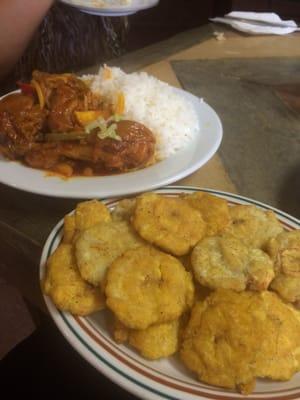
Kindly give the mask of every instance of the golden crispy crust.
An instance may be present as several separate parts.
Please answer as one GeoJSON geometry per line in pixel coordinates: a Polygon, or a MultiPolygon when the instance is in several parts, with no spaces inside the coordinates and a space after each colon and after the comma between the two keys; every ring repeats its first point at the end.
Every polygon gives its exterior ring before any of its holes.
{"type": "Polygon", "coordinates": [[[214,292],[203,302],[199,302],[194,306],[190,320],[184,334],[183,341],[180,352],[181,358],[185,365],[197,374],[199,379],[209,384],[238,390],[245,394],[249,393],[254,387],[256,377],[262,377],[278,380],[289,380],[300,368],[300,313],[290,306],[284,303],[274,292],[247,292],[237,293],[233,291],[221,289],[214,292]]]}
{"type": "Polygon", "coordinates": [[[71,244],[73,241],[74,236],[76,231],[76,226],[75,215],[73,214],[69,214],[64,217],[63,237],[63,243],[67,244],[71,244]]]}
{"type": "Polygon", "coordinates": [[[75,245],[75,253],[79,271],[82,277],[88,282],[96,286],[102,284],[108,267],[113,261],[127,250],[138,247],[144,243],[142,239],[136,234],[128,222],[124,221],[110,221],[112,222],[101,223],[83,231],[78,236],[75,245]]]}
{"type": "Polygon", "coordinates": [[[113,329],[113,337],[116,342],[120,344],[127,343],[133,347],[145,358],[152,360],[158,359],[170,356],[178,351],[180,338],[182,334],[183,326],[186,326],[187,322],[187,316],[185,313],[180,320],[176,320],[151,326],[143,330],[133,329],[129,329],[116,318],[114,318],[113,329]]]}
{"type": "Polygon", "coordinates": [[[194,294],[194,288],[191,276],[177,259],[167,254],[161,252],[149,246],[143,246],[136,249],[127,251],[110,265],[107,272],[105,292],[107,297],[107,305],[115,314],[118,319],[127,327],[134,329],[145,329],[154,324],[171,321],[178,318],[185,310],[193,304],[194,294]]]}
{"type": "Polygon", "coordinates": [[[79,315],[87,315],[108,305],[115,322],[111,325],[114,341],[132,346],[145,358],[154,360],[174,354],[180,345],[180,355],[185,365],[197,374],[200,380],[210,384],[238,390],[247,395],[254,389],[256,376],[288,381],[300,368],[300,314],[295,308],[285,303],[273,292],[264,291],[269,287],[284,299],[300,307],[300,231],[284,232],[274,213],[252,206],[228,206],[226,200],[201,192],[190,195],[183,194],[178,198],[149,193],[130,199],[121,200],[112,212],[102,203],[95,200],[79,203],[73,214],[65,215],[63,242],[48,260],[43,287],[44,292],[51,297],[57,308],[79,315]]]}
{"type": "Polygon", "coordinates": [[[206,235],[210,236],[215,235],[220,233],[230,224],[231,220],[228,204],[226,200],[216,196],[207,193],[201,192],[194,192],[183,197],[186,202],[190,205],[199,211],[200,211],[203,218],[207,225],[206,235]]]}
{"type": "Polygon", "coordinates": [[[108,222],[112,220],[109,209],[102,203],[97,200],[90,200],[79,203],[76,207],[74,213],[66,215],[64,218],[63,243],[73,243],[77,239],[79,232],[95,225],[102,222],[108,222]]]}
{"type": "Polygon", "coordinates": [[[261,250],[248,247],[244,245],[242,241],[232,236],[224,234],[225,235],[208,237],[199,242],[193,250],[191,256],[191,261],[193,268],[195,278],[199,283],[212,289],[223,288],[241,291],[247,288],[254,290],[266,290],[274,277],[273,262],[269,256],[261,250]]]}
{"type": "Polygon", "coordinates": [[[267,250],[274,262],[275,266],[276,276],[271,285],[271,288],[277,292],[283,299],[292,303],[300,301],[300,230],[295,230],[290,232],[284,232],[269,241],[267,248],[267,250]]]}
{"type": "Polygon", "coordinates": [[[255,206],[249,205],[238,205],[230,208],[230,212],[232,223],[224,231],[242,240],[247,246],[251,247],[264,249],[270,238],[274,237],[283,231],[283,229],[274,212],[270,211],[264,211],[255,206]]]}
{"type": "Polygon", "coordinates": [[[80,231],[92,227],[98,223],[111,221],[111,217],[110,212],[106,205],[101,202],[97,200],[91,200],[89,201],[82,202],[78,204],[75,210],[75,215],[76,229],[80,231]]]}
{"type": "Polygon", "coordinates": [[[50,257],[47,262],[46,275],[43,286],[45,294],[49,295],[58,309],[69,312],[76,315],[87,315],[105,308],[105,299],[100,289],[93,288],[82,279],[78,271],[71,244],[61,244],[50,257]]]}
{"type": "Polygon", "coordinates": [[[174,320],[174,321],[163,323],[156,325],[151,326],[144,330],[130,330],[129,335],[129,343],[132,347],[136,348],[141,355],[146,358],[152,360],[158,359],[170,356],[177,352],[178,348],[179,336],[179,320],[174,320]]]}
{"type": "Polygon", "coordinates": [[[134,227],[141,236],[147,241],[176,256],[181,256],[188,253],[193,246],[203,237],[205,233],[206,225],[199,211],[188,205],[183,199],[177,198],[164,197],[154,193],[148,193],[138,197],[132,221],[134,227]]]}

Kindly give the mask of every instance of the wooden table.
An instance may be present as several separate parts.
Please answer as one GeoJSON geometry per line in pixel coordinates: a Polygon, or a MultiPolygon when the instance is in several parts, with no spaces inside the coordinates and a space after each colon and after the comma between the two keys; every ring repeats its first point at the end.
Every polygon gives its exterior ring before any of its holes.
{"type": "MultiPolygon", "coordinates": [[[[300,83],[299,73],[300,67],[300,37],[299,33],[281,37],[273,36],[247,36],[228,29],[221,25],[209,25],[187,32],[168,40],[114,60],[111,64],[119,66],[128,71],[143,70],[172,85],[180,87],[204,98],[220,115],[224,128],[224,138],[218,153],[203,167],[191,175],[175,184],[190,185],[238,193],[266,202],[298,217],[300,216],[300,161],[298,156],[300,147],[299,91],[300,83]],[[218,32],[224,32],[224,40],[219,40],[218,32]]],[[[27,301],[42,310],[45,310],[39,287],[38,274],[38,264],[42,245],[55,223],[74,207],[78,200],[52,198],[30,194],[0,184],[0,246],[1,252],[0,277],[19,289],[27,301]]],[[[96,72],[99,65],[82,72],[96,72]]],[[[111,383],[111,393],[118,389],[111,383]]]]}

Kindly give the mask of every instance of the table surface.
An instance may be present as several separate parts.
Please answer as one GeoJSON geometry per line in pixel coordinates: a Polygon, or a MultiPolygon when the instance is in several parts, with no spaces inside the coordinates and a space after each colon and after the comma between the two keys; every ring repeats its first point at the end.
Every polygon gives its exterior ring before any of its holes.
{"type": "MultiPolygon", "coordinates": [[[[129,71],[143,70],[170,84],[187,90],[205,99],[220,115],[224,129],[224,139],[218,152],[208,163],[191,175],[175,183],[214,189],[241,194],[269,204],[300,218],[300,164],[298,156],[300,145],[299,102],[300,88],[299,74],[300,60],[300,33],[283,36],[249,36],[235,32],[221,25],[210,24],[178,35],[170,39],[117,59],[110,63],[129,71]],[[224,40],[218,40],[214,32],[224,32],[224,40]]],[[[1,251],[0,276],[19,289],[27,301],[40,309],[45,310],[39,289],[38,274],[38,265],[41,248],[52,228],[65,214],[74,208],[78,200],[51,198],[23,192],[0,184],[0,247],[1,251]]],[[[97,72],[99,65],[81,72],[92,73],[97,72]]],[[[112,385],[111,393],[117,393],[112,385]]]]}

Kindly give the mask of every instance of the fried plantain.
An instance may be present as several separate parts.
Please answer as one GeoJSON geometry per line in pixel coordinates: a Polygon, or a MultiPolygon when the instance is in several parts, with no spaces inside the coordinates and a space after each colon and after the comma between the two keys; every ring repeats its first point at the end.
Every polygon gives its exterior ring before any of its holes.
{"type": "Polygon", "coordinates": [[[107,297],[107,305],[121,322],[127,327],[133,329],[145,329],[152,325],[171,321],[179,318],[182,313],[193,304],[194,290],[191,274],[187,272],[181,263],[174,257],[157,250],[149,246],[142,246],[128,251],[114,261],[107,270],[105,293],[107,297]]]}
{"type": "Polygon", "coordinates": [[[164,197],[154,193],[147,193],[138,197],[132,221],[134,227],[141,236],[147,241],[176,256],[181,256],[187,254],[190,250],[199,240],[203,238],[206,229],[206,225],[199,211],[187,204],[183,199],[177,198],[164,197]]]}
{"type": "Polygon", "coordinates": [[[113,334],[114,340],[118,343],[127,343],[133,347],[146,359],[154,360],[170,356],[178,351],[180,334],[182,331],[182,321],[176,320],[155,325],[153,325],[143,330],[129,329],[116,318],[114,319],[113,334]]]}
{"type": "Polygon", "coordinates": [[[271,257],[274,261],[276,276],[271,285],[271,288],[279,294],[284,300],[295,303],[300,301],[300,229],[288,232],[284,232],[269,241],[267,248],[267,250],[271,257]]]}
{"type": "Polygon", "coordinates": [[[144,244],[144,241],[137,235],[128,222],[124,221],[110,221],[112,222],[101,223],[83,231],[78,236],[75,245],[75,251],[78,268],[83,279],[96,286],[102,284],[107,268],[113,261],[127,250],[132,249],[144,244]]]}
{"type": "Polygon", "coordinates": [[[177,352],[179,343],[179,319],[172,321],[159,324],[151,326],[144,330],[130,330],[129,335],[129,343],[132,347],[136,348],[143,357],[147,359],[154,360],[170,356],[177,352]]]}
{"type": "Polygon", "coordinates": [[[79,232],[83,230],[91,227],[101,222],[108,222],[112,220],[109,209],[104,204],[97,200],[90,200],[79,203],[76,207],[74,213],[66,215],[64,218],[63,241],[65,243],[73,243],[77,238],[79,232]]]}
{"type": "Polygon", "coordinates": [[[248,394],[254,389],[256,376],[278,380],[289,380],[300,368],[300,313],[293,307],[285,303],[274,293],[268,291],[260,292],[245,292],[239,293],[229,290],[220,289],[214,292],[203,302],[197,303],[193,308],[190,320],[184,332],[180,355],[182,360],[187,367],[196,373],[199,379],[206,383],[231,389],[236,389],[244,394],[248,394]]]}
{"type": "Polygon", "coordinates": [[[76,224],[75,217],[74,213],[70,214],[69,214],[64,217],[63,234],[63,240],[62,238],[63,243],[67,244],[71,244],[72,243],[75,236],[76,230],[76,224]]]}
{"type": "Polygon", "coordinates": [[[230,224],[231,220],[228,204],[226,200],[208,193],[200,192],[194,192],[194,193],[186,195],[182,198],[190,205],[194,208],[200,211],[203,218],[207,225],[206,235],[210,236],[215,235],[220,233],[230,224]]]}
{"type": "Polygon", "coordinates": [[[247,246],[251,247],[264,249],[270,239],[276,236],[283,231],[283,229],[274,212],[269,210],[265,211],[255,206],[249,205],[238,205],[230,208],[230,215],[233,222],[224,231],[242,240],[247,246]]]}
{"type": "Polygon", "coordinates": [[[75,258],[73,252],[72,245],[68,244],[61,244],[50,257],[47,262],[46,275],[43,285],[43,290],[52,300],[58,309],[69,312],[76,315],[87,315],[105,308],[105,300],[103,294],[100,289],[97,289],[91,286],[82,279],[77,268],[75,258]]]}
{"type": "Polygon", "coordinates": [[[78,204],[75,210],[76,229],[80,231],[91,227],[101,222],[107,222],[111,221],[111,217],[109,209],[107,208],[105,204],[97,200],[88,200],[90,201],[85,201],[78,204]]]}
{"type": "Polygon", "coordinates": [[[239,239],[229,235],[224,235],[209,237],[204,239],[196,245],[191,254],[191,261],[193,268],[195,278],[199,283],[212,289],[222,288],[227,289],[233,289],[239,291],[245,290],[247,288],[254,290],[266,290],[275,275],[274,272],[273,262],[269,256],[262,250],[248,247],[239,239]]]}

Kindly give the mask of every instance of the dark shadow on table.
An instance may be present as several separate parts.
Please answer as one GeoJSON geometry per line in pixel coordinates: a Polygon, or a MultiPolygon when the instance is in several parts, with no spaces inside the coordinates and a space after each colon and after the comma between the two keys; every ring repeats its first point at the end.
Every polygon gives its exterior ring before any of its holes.
{"type": "Polygon", "coordinates": [[[40,313],[40,323],[35,333],[20,344],[3,359],[0,364],[1,388],[2,393],[9,394],[9,398],[14,399],[21,398],[34,400],[39,399],[82,399],[97,400],[101,399],[110,400],[120,399],[125,400],[135,400],[136,397],[127,392],[109,380],[88,363],[69,345],[50,318],[40,313]]]}
{"type": "Polygon", "coordinates": [[[297,167],[289,171],[289,172],[283,182],[279,188],[278,196],[278,200],[279,208],[286,211],[286,212],[299,219],[300,219],[300,162],[297,167]]]}

